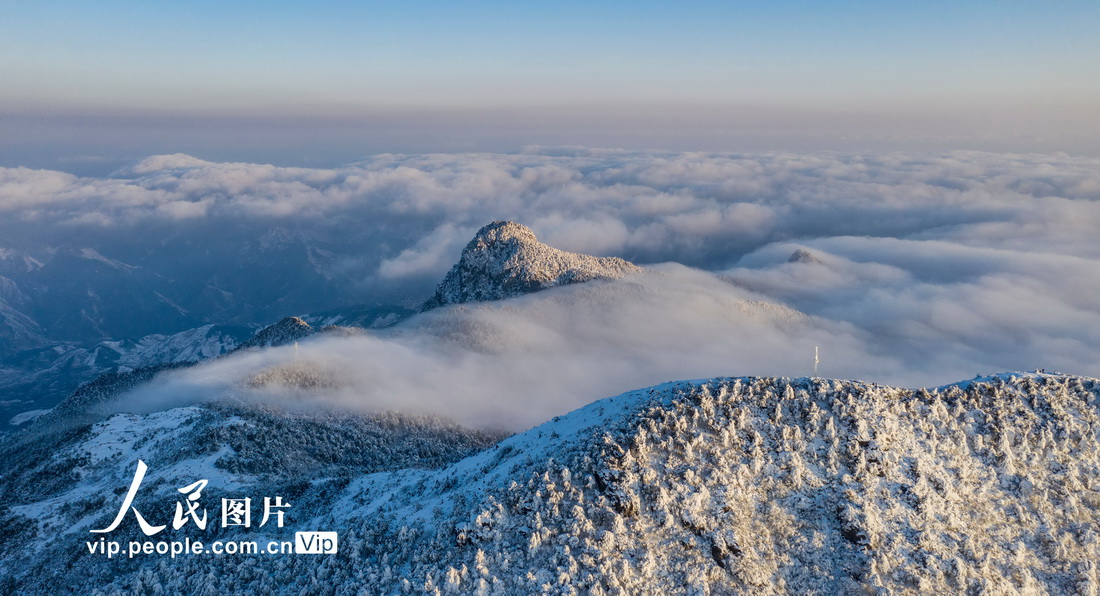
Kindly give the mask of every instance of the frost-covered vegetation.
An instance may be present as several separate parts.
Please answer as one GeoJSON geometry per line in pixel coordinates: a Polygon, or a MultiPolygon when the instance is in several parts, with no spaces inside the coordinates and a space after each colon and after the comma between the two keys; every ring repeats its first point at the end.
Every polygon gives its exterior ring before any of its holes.
{"type": "Polygon", "coordinates": [[[337,372],[319,362],[297,360],[265,369],[254,375],[248,379],[248,386],[255,388],[285,388],[313,390],[338,388],[341,384],[337,372]]]}
{"type": "MultiPolygon", "coordinates": [[[[330,492],[359,476],[379,471],[429,469],[447,465],[488,447],[501,438],[500,434],[468,429],[434,417],[384,413],[368,415],[346,412],[283,409],[267,405],[223,401],[141,415],[119,413],[94,424],[36,425],[0,441],[0,494],[5,495],[0,507],[0,593],[85,594],[95,585],[108,584],[115,576],[141,572],[150,561],[109,560],[89,554],[84,541],[99,538],[88,530],[106,527],[116,513],[139,459],[147,463],[149,470],[135,504],[145,515],[164,523],[180,495],[175,489],[204,478],[210,481],[202,499],[215,518],[220,499],[281,495],[304,514],[315,514],[329,505],[330,492]]],[[[203,532],[187,527],[172,534],[171,539],[214,540],[222,530],[213,523],[203,532]]],[[[129,522],[110,534],[110,540],[126,541],[146,539],[130,516],[129,522]]]]}
{"type": "MultiPolygon", "coordinates": [[[[282,593],[286,594],[463,593],[515,594],[760,593],[832,594],[849,593],[1095,594],[1100,586],[1096,562],[1100,555],[1100,381],[1091,378],[1030,374],[989,377],[932,390],[908,390],[849,381],[750,378],[674,383],[606,399],[507,440],[462,461],[434,470],[395,470],[302,487],[296,527],[340,531],[338,555],[151,558],[136,566],[98,560],[97,565],[120,571],[102,593],[282,593]]],[[[46,592],[57,585],[36,574],[25,590],[46,592]]],[[[55,578],[68,576],[61,562],[41,564],[55,578]]]]}

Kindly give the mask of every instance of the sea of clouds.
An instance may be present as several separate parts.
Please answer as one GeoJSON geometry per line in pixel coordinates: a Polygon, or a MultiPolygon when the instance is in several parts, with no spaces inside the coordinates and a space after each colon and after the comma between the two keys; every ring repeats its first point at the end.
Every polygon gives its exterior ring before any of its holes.
{"type": "MultiPolygon", "coordinates": [[[[721,154],[538,148],[512,154],[380,155],[333,170],[208,162],[182,155],[150,157],[105,179],[80,178],[59,172],[18,168],[0,169],[0,231],[12,238],[67,237],[95,247],[98,238],[111,239],[112,259],[128,260],[119,237],[134,247],[156,245],[152,235],[176,226],[251,241],[282,228],[345,247],[333,265],[367,296],[427,296],[480,225],[505,218],[529,225],[542,241],[565,250],[622,257],[646,265],[674,262],[628,280],[551,291],[513,301],[448,309],[415,318],[389,334],[320,340],[235,361],[231,359],[175,375],[156,386],[165,404],[239,389],[256,372],[297,359],[322,363],[336,380],[326,392],[341,403],[445,413],[466,422],[523,426],[616,392],[666,380],[728,374],[812,375],[814,346],[821,348],[819,374],[907,385],[936,385],[984,373],[1041,368],[1100,377],[1100,159],[1065,156],[959,152],[940,154],[721,154]],[[787,262],[802,247],[815,258],[787,262]],[[778,303],[794,310],[759,306],[760,302],[778,303]]],[[[152,387],[142,399],[155,403],[152,387]]]]}

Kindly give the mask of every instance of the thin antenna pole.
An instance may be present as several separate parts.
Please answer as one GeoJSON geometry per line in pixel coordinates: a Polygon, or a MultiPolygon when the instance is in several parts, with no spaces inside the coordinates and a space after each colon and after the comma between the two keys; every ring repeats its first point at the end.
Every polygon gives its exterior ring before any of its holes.
{"type": "Polygon", "coordinates": [[[816,377],[818,373],[818,365],[820,361],[819,358],[819,350],[818,346],[815,346],[814,365],[814,376],[816,377]]]}

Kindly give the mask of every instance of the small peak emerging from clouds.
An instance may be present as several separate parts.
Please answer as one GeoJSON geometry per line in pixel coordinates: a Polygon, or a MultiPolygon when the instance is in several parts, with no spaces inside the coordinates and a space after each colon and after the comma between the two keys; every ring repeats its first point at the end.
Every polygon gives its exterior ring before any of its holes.
{"type": "Polygon", "coordinates": [[[184,169],[216,165],[210,162],[182,153],[149,156],[117,171],[112,175],[123,177],[136,176],[166,170],[184,169]]]}
{"type": "Polygon", "coordinates": [[[282,319],[274,324],[260,330],[250,339],[242,343],[238,349],[243,349],[259,347],[270,347],[288,344],[312,335],[315,330],[301,318],[293,316],[282,319]]]}
{"type": "Polygon", "coordinates": [[[823,262],[819,257],[809,250],[803,248],[799,248],[793,252],[788,261],[792,263],[801,263],[822,264],[823,262]]]}

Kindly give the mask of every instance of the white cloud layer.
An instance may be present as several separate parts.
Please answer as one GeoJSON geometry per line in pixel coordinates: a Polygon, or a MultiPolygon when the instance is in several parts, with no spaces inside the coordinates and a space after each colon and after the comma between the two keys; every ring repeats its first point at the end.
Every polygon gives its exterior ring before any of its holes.
{"type": "Polygon", "coordinates": [[[505,301],[455,306],[428,312],[388,332],[348,337],[316,337],[297,346],[233,357],[169,375],[129,397],[127,407],[157,407],[228,394],[242,399],[321,400],[347,407],[442,414],[474,426],[526,427],[608,395],[670,380],[734,374],[811,375],[814,345],[827,345],[834,362],[830,369],[862,376],[901,373],[903,365],[887,356],[869,355],[858,328],[810,318],[793,310],[761,301],[759,297],[705,272],[666,264],[626,279],[569,286],[505,301]],[[255,389],[249,381],[265,371],[288,370],[280,378],[325,379],[322,383],[302,383],[307,389],[265,385],[255,389]]]}
{"type": "MultiPolygon", "coordinates": [[[[476,228],[495,219],[513,219],[531,226],[542,241],[560,248],[651,263],[674,261],[722,275],[733,285],[678,269],[600,292],[576,290],[430,316],[394,338],[331,340],[315,344],[326,360],[346,364],[353,392],[383,406],[391,396],[421,395],[427,409],[438,399],[476,417],[490,417],[478,404],[509,403],[532,414],[501,422],[522,425],[612,392],[667,379],[720,374],[805,374],[813,345],[822,346],[822,374],[913,385],[939,383],[993,371],[1041,367],[1100,377],[1100,160],[1062,155],[1022,155],[981,153],[845,155],[650,153],[576,149],[534,150],[520,154],[380,155],[335,170],[205,162],[181,155],[149,158],[107,179],[88,179],[42,170],[0,169],[0,230],[64,230],[69,236],[130,238],[134,246],[155,242],[142,231],[187,224],[210,235],[239,234],[247,242],[272,228],[290,228],[326,238],[330,250],[344,248],[336,266],[357,275],[364,292],[401,286],[421,292],[444,275],[476,228]],[[785,304],[811,315],[807,320],[780,323],[730,315],[721,304],[747,296],[785,304]],[[489,344],[455,346],[447,329],[465,329],[489,344]],[[821,263],[786,262],[792,251],[807,247],[821,263]],[[536,405],[516,405],[524,394],[536,405]]],[[[100,248],[107,258],[128,260],[100,248]]]]}

